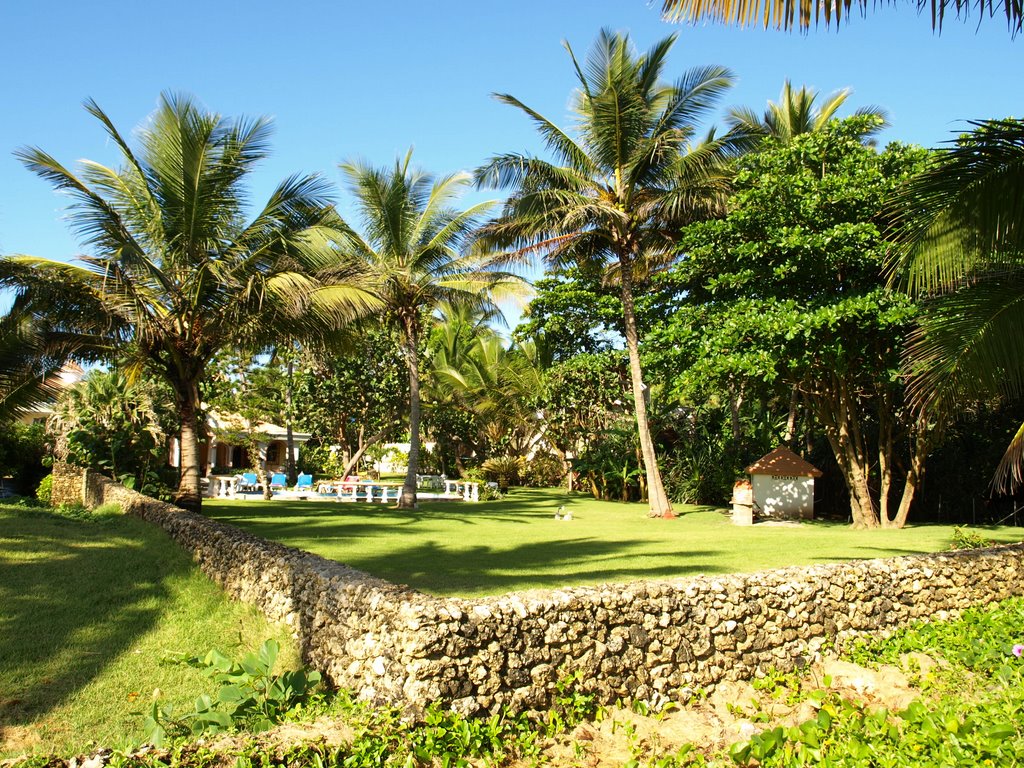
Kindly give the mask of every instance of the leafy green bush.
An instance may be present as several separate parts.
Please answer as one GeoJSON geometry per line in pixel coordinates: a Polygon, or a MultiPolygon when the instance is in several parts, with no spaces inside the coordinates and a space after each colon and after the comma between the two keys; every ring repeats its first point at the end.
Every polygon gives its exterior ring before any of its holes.
{"type": "Polygon", "coordinates": [[[201,659],[196,657],[184,658],[177,661],[202,670],[215,682],[220,685],[215,698],[205,694],[197,698],[192,710],[179,712],[173,705],[154,702],[144,725],[148,741],[158,746],[176,738],[220,733],[238,729],[257,732],[266,730],[285,719],[286,715],[310,696],[321,681],[320,672],[303,669],[272,674],[280,648],[276,641],[268,638],[257,652],[248,654],[239,662],[233,661],[214,649],[201,659]]]}
{"type": "Polygon", "coordinates": [[[968,609],[957,621],[915,624],[901,629],[886,639],[860,640],[850,643],[843,654],[860,665],[899,664],[908,652],[925,652],[944,661],[923,685],[921,697],[899,712],[838,698],[834,691],[812,691],[818,716],[793,728],[773,728],[732,746],[729,753],[735,764],[764,766],[821,765],[873,765],[906,768],[924,765],[987,766],[1018,765],[1024,757],[1024,737],[1019,722],[1024,706],[1024,632],[1024,600],[1015,597],[993,608],[968,609]]]}
{"type": "Polygon", "coordinates": [[[344,464],[341,453],[337,451],[332,451],[328,445],[312,445],[308,443],[301,450],[297,466],[299,471],[310,474],[316,477],[339,477],[344,468],[344,464]]]}
{"type": "Polygon", "coordinates": [[[36,498],[44,504],[48,505],[51,503],[52,493],[52,486],[53,478],[52,474],[47,474],[40,482],[36,490],[36,498]]]}
{"type": "Polygon", "coordinates": [[[557,487],[565,476],[566,471],[564,462],[556,456],[546,453],[541,453],[525,461],[521,473],[521,481],[524,486],[531,487],[557,487]]]}
{"type": "Polygon", "coordinates": [[[954,526],[952,533],[950,548],[951,550],[972,549],[991,547],[995,542],[984,537],[979,533],[970,529],[965,526],[954,526]]]}
{"type": "Polygon", "coordinates": [[[497,456],[486,459],[481,466],[482,475],[488,480],[497,482],[499,490],[503,493],[507,492],[509,485],[518,483],[525,462],[521,457],[511,456],[497,456]]]}

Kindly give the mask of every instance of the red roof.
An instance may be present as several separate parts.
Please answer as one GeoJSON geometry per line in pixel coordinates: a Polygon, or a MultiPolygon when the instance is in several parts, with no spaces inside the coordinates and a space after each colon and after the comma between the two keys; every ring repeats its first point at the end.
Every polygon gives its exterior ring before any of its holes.
{"type": "Polygon", "coordinates": [[[823,473],[785,446],[781,446],[751,464],[745,471],[752,475],[767,475],[793,477],[798,476],[820,477],[823,473]]]}

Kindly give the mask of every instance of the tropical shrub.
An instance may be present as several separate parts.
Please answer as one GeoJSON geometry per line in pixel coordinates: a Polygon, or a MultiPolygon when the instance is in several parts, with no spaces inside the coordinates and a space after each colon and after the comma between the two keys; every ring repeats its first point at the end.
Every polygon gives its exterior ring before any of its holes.
{"type": "Polygon", "coordinates": [[[498,483],[499,490],[503,493],[507,492],[509,485],[518,483],[524,467],[524,461],[522,457],[506,456],[491,457],[482,463],[480,470],[486,479],[498,483]]]}
{"type": "Polygon", "coordinates": [[[586,450],[573,462],[573,470],[579,474],[581,487],[589,491],[596,499],[626,501],[638,501],[646,496],[645,477],[640,460],[639,446],[635,431],[630,424],[608,429],[587,446],[586,450]]]}
{"type": "Polygon", "coordinates": [[[41,502],[48,505],[51,503],[52,493],[52,484],[53,478],[52,474],[49,474],[40,481],[36,491],[36,498],[41,502]]]}
{"type": "Polygon", "coordinates": [[[44,427],[40,424],[28,425],[17,422],[4,424],[0,432],[0,477],[11,478],[15,491],[25,494],[32,493],[40,481],[49,471],[46,465],[49,459],[49,448],[44,427]]]}
{"type": "Polygon", "coordinates": [[[94,370],[76,386],[66,391],[58,402],[49,423],[55,441],[54,452],[55,458],[100,471],[128,487],[153,496],[166,496],[169,492],[160,473],[166,465],[166,438],[174,426],[165,409],[158,408],[156,404],[167,400],[166,393],[154,382],[144,379],[130,380],[119,371],[94,370]]]}
{"type": "Polygon", "coordinates": [[[521,475],[522,485],[529,487],[551,487],[559,485],[566,473],[565,461],[550,453],[539,453],[532,458],[524,460],[521,475]]]}
{"type": "Polygon", "coordinates": [[[300,452],[297,467],[300,472],[310,474],[314,476],[339,477],[344,468],[344,463],[342,455],[327,445],[306,443],[300,452]]]}

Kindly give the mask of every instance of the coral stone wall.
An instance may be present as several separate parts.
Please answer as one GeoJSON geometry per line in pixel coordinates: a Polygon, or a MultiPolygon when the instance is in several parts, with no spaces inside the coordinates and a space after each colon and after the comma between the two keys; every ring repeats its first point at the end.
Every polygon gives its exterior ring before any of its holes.
{"type": "Polygon", "coordinates": [[[399,704],[412,713],[438,699],[464,712],[541,709],[549,706],[557,679],[577,670],[582,672],[582,686],[606,702],[619,698],[652,702],[675,698],[684,689],[752,676],[773,666],[787,669],[811,657],[826,640],[887,629],[914,619],[944,618],[964,608],[1024,593],[1024,545],[969,551],[774,570],[757,573],[519,593],[480,599],[435,598],[369,576],[344,565],[258,538],[240,530],[141,496],[91,472],[85,486],[89,505],[116,501],[128,511],[160,526],[195,557],[201,568],[233,597],[258,605],[269,618],[287,622],[300,640],[306,661],[370,701],[399,704]]]}

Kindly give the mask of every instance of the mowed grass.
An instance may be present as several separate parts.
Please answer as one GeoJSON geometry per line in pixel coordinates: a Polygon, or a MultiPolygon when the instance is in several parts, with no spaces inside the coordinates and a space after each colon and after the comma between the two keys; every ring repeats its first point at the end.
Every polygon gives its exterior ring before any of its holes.
{"type": "MultiPolygon", "coordinates": [[[[602,502],[556,489],[516,489],[502,501],[473,503],[423,501],[416,511],[404,511],[382,505],[312,501],[217,500],[204,502],[204,513],[268,538],[336,560],[369,573],[431,594],[471,597],[528,589],[752,571],[778,567],[948,550],[952,535],[952,526],[911,526],[901,530],[854,531],[844,524],[817,522],[788,526],[733,526],[728,517],[709,508],[679,507],[680,518],[670,521],[647,518],[645,505],[602,502]],[[574,513],[571,522],[553,519],[560,505],[574,513]]],[[[1024,540],[1024,529],[1009,527],[982,529],[982,535],[1004,543],[1024,540]]]]}
{"type": "Polygon", "coordinates": [[[214,646],[234,657],[257,647],[266,637],[276,637],[285,648],[288,665],[299,661],[293,641],[249,607],[229,602],[219,588],[202,575],[175,543],[153,525],[118,514],[85,521],[61,517],[47,511],[0,507],[0,758],[31,751],[64,754],[82,751],[93,741],[108,747],[127,746],[142,738],[143,715],[158,688],[163,700],[185,705],[214,688],[200,671],[162,661],[172,652],[200,656],[214,646]]]}

